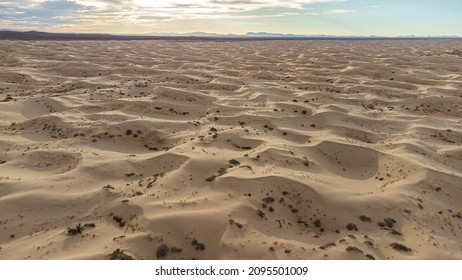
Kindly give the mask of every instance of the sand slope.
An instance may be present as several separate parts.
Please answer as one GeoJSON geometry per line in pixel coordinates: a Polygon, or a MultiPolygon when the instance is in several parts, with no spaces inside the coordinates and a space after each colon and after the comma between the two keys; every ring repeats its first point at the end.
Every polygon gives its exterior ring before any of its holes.
{"type": "Polygon", "coordinates": [[[144,42],[34,42],[0,41],[0,232],[0,259],[108,259],[117,248],[124,252],[112,256],[143,259],[462,259],[462,61],[460,40],[410,41],[331,41],[197,42],[154,41],[144,42]]]}

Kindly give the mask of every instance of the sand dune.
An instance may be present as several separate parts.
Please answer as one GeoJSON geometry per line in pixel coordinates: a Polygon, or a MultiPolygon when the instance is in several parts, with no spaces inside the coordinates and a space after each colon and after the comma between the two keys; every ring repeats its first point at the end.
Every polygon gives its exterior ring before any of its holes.
{"type": "Polygon", "coordinates": [[[0,53],[0,259],[104,259],[115,258],[162,259],[462,259],[462,67],[461,40],[387,41],[273,41],[231,42],[115,41],[37,42],[1,41],[0,53]]]}

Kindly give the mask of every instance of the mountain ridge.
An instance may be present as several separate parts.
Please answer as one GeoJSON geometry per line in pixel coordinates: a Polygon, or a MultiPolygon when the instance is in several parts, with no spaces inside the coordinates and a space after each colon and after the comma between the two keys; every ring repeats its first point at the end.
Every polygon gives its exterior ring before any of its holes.
{"type": "Polygon", "coordinates": [[[27,40],[166,40],[170,39],[185,40],[238,40],[273,40],[278,39],[282,40],[307,39],[325,39],[338,40],[345,39],[349,40],[356,39],[365,40],[370,39],[374,40],[385,39],[460,39],[461,37],[451,35],[443,36],[420,36],[410,35],[389,37],[391,36],[359,36],[355,35],[345,36],[319,34],[315,35],[290,34],[262,32],[248,32],[242,35],[236,34],[224,34],[204,32],[176,33],[149,33],[140,35],[97,33],[58,33],[37,31],[33,30],[29,31],[18,31],[7,29],[0,29],[0,40],[10,39],[27,40]]]}

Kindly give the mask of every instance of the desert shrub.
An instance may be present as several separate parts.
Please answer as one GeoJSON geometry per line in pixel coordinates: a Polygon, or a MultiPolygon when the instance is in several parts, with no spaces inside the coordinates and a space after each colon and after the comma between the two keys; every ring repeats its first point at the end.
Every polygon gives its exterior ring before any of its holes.
{"type": "Polygon", "coordinates": [[[156,257],[159,259],[161,258],[165,258],[168,254],[170,250],[167,245],[164,244],[160,245],[157,249],[156,253],[156,257]]]}
{"type": "Polygon", "coordinates": [[[109,253],[110,260],[134,260],[134,258],[124,253],[124,251],[120,249],[117,249],[110,254],[109,253]]]}
{"type": "Polygon", "coordinates": [[[69,228],[68,229],[68,235],[73,235],[82,234],[83,228],[83,226],[79,223],[73,227],[69,228]]]}
{"type": "Polygon", "coordinates": [[[396,250],[402,252],[411,252],[412,250],[412,249],[402,244],[398,243],[394,243],[390,244],[391,247],[396,250]]]}
{"type": "Polygon", "coordinates": [[[372,219],[364,215],[361,215],[360,217],[359,215],[359,219],[364,222],[372,222],[372,219]]]}
{"type": "Polygon", "coordinates": [[[357,225],[356,225],[352,223],[348,223],[347,225],[347,229],[350,231],[358,231],[358,229],[357,225]]]}

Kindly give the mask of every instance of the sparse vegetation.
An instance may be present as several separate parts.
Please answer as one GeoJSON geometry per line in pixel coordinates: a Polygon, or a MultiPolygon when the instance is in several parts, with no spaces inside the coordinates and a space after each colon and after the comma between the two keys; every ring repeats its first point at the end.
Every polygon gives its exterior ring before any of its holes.
{"type": "Polygon", "coordinates": [[[240,146],[236,144],[233,143],[233,146],[240,149],[247,150],[251,150],[252,148],[253,147],[247,146],[240,146]]]}
{"type": "Polygon", "coordinates": [[[328,242],[330,243],[327,243],[319,247],[319,248],[324,250],[328,248],[336,246],[337,245],[333,242],[328,242]]]}
{"type": "Polygon", "coordinates": [[[257,210],[257,215],[262,218],[265,218],[265,213],[260,210],[257,210]]]}
{"type": "Polygon", "coordinates": [[[159,246],[156,251],[156,256],[158,259],[165,258],[168,254],[170,250],[168,246],[164,244],[163,244],[159,246]]]}
{"type": "Polygon", "coordinates": [[[176,247],[171,247],[170,250],[172,253],[180,253],[184,250],[182,248],[176,247]]]}
{"type": "Polygon", "coordinates": [[[229,163],[233,165],[239,165],[240,163],[238,160],[232,159],[228,161],[230,162],[229,163]]]}
{"type": "Polygon", "coordinates": [[[217,176],[221,176],[227,173],[227,169],[222,167],[222,168],[219,169],[218,172],[219,175],[217,176]]]}
{"type": "Polygon", "coordinates": [[[396,250],[402,252],[411,252],[412,250],[412,249],[402,244],[398,243],[394,243],[390,244],[391,247],[396,250]]]}
{"type": "Polygon", "coordinates": [[[348,252],[363,253],[364,252],[360,249],[354,246],[348,246],[346,249],[347,253],[348,252]]]}
{"type": "Polygon", "coordinates": [[[215,180],[217,177],[222,176],[227,173],[227,168],[223,168],[223,167],[219,169],[217,173],[219,174],[215,175],[212,175],[208,177],[205,179],[207,182],[211,182],[215,180]]]}
{"type": "Polygon", "coordinates": [[[323,225],[321,225],[321,221],[318,219],[317,219],[313,221],[314,226],[318,228],[319,228],[323,225]]]}
{"type": "Polygon", "coordinates": [[[272,131],[273,129],[273,128],[267,125],[264,125],[264,128],[269,130],[272,131]]]}
{"type": "Polygon", "coordinates": [[[122,227],[126,224],[125,223],[121,217],[117,216],[113,216],[113,220],[114,220],[118,223],[120,227],[122,227]]]}
{"type": "Polygon", "coordinates": [[[232,219],[230,219],[228,220],[229,224],[234,225],[232,224],[236,225],[240,230],[243,226],[243,225],[239,223],[232,219]]]}
{"type": "Polygon", "coordinates": [[[394,228],[393,227],[396,222],[397,221],[391,218],[385,218],[384,220],[384,224],[388,227],[390,228],[394,228]]]}
{"type": "Polygon", "coordinates": [[[191,243],[191,245],[193,245],[194,246],[196,250],[200,251],[205,250],[205,246],[204,243],[200,242],[196,239],[193,239],[191,243]]]}
{"type": "Polygon", "coordinates": [[[359,219],[364,222],[372,222],[372,219],[364,215],[361,215],[360,217],[359,215],[359,219]]]}
{"type": "Polygon", "coordinates": [[[366,240],[365,242],[364,240],[364,244],[369,245],[367,246],[373,247],[374,245],[375,244],[371,241],[369,240],[366,240]]]}
{"type": "Polygon", "coordinates": [[[348,223],[347,226],[347,230],[352,231],[358,231],[358,229],[357,225],[356,225],[352,223],[348,223]]]}
{"type": "Polygon", "coordinates": [[[210,182],[214,181],[217,176],[213,175],[208,177],[205,179],[205,180],[209,182],[210,182]]]}
{"type": "Polygon", "coordinates": [[[66,229],[69,231],[67,231],[69,236],[73,235],[82,234],[83,230],[83,226],[79,223],[73,227],[66,229]]]}
{"type": "Polygon", "coordinates": [[[110,260],[134,260],[134,258],[132,256],[125,254],[123,250],[119,249],[117,249],[110,254],[109,253],[110,260]]]}
{"type": "Polygon", "coordinates": [[[373,255],[368,254],[364,255],[369,259],[371,260],[375,260],[375,257],[371,256],[373,255]]]}

